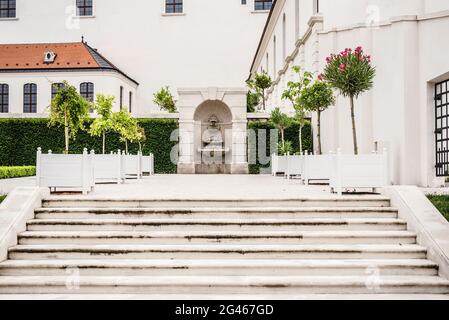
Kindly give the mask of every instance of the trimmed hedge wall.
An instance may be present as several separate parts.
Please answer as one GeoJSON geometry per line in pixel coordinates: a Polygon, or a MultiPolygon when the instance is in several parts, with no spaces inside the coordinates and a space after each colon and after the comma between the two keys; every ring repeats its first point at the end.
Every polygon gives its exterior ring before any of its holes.
{"type": "MultiPolygon", "coordinates": [[[[62,153],[64,149],[64,136],[62,128],[49,128],[47,119],[0,119],[0,166],[14,166],[35,165],[37,148],[41,147],[44,153],[51,149],[54,153],[62,153]]],[[[170,137],[173,131],[179,128],[176,120],[158,119],[138,119],[139,123],[145,130],[147,140],[142,143],[143,153],[146,155],[152,152],[155,157],[155,172],[162,174],[175,173],[178,167],[170,161],[170,152],[177,141],[170,141],[170,137]]],[[[90,150],[94,149],[96,153],[102,153],[102,137],[92,137],[86,132],[80,132],[75,141],[71,140],[70,150],[74,153],[81,153],[84,147],[90,150]]],[[[106,153],[120,149],[124,151],[125,147],[116,134],[109,134],[106,138],[106,153]]],[[[136,153],[139,148],[138,144],[129,144],[129,152],[136,153]]]]}
{"type": "Polygon", "coordinates": [[[24,177],[34,176],[36,174],[36,170],[35,166],[23,166],[19,167],[0,167],[0,180],[2,179],[6,179],[24,177]]]}
{"type": "MultiPolygon", "coordinates": [[[[264,122],[252,121],[254,122],[249,122],[248,129],[252,129],[256,131],[256,140],[258,140],[258,130],[266,130],[266,145],[267,149],[265,154],[268,156],[271,154],[270,134],[270,130],[275,129],[274,125],[270,121],[264,122]]],[[[294,124],[285,131],[285,139],[293,144],[294,153],[299,153],[299,125],[294,124]]],[[[312,134],[312,130],[311,125],[303,126],[302,134],[303,146],[303,151],[308,150],[310,153],[313,149],[312,134]]],[[[257,159],[257,164],[250,164],[249,169],[251,174],[260,174],[263,170],[266,174],[270,167],[270,163],[269,165],[259,163],[259,159],[257,159]]],[[[250,146],[250,153],[253,152],[254,154],[254,150],[251,150],[252,146],[250,146]]],[[[259,142],[257,141],[256,148],[258,148],[259,142]]],[[[257,155],[259,150],[255,150],[257,155]]],[[[280,133],[279,135],[279,142],[280,140],[280,133]]]]}
{"type": "Polygon", "coordinates": [[[6,199],[7,195],[0,195],[0,203],[1,203],[6,199]]]}

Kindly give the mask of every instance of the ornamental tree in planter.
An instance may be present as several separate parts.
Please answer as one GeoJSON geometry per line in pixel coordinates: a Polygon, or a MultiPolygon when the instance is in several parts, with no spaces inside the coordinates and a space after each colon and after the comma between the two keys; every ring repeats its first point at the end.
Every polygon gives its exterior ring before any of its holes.
{"type": "Polygon", "coordinates": [[[140,142],[145,139],[145,135],[143,129],[139,125],[137,120],[133,118],[131,114],[126,110],[123,109],[118,112],[112,113],[112,118],[113,130],[120,135],[120,140],[125,143],[125,151],[128,155],[128,141],[133,142],[140,142]]]}
{"type": "Polygon", "coordinates": [[[85,129],[84,124],[89,117],[89,109],[90,103],[78,93],[76,88],[70,85],[65,80],[63,88],[59,89],[55,96],[51,101],[49,121],[49,126],[64,127],[65,145],[65,153],[69,154],[69,142],[70,138],[75,139],[78,132],[85,129]]]}
{"type": "Polygon", "coordinates": [[[249,87],[253,90],[262,98],[263,109],[265,112],[266,108],[266,98],[265,91],[272,86],[272,80],[270,76],[265,72],[261,72],[263,73],[257,73],[254,78],[253,80],[249,80],[247,83],[249,87]]]}
{"type": "Polygon", "coordinates": [[[339,90],[342,95],[350,98],[351,115],[354,146],[354,153],[358,154],[357,132],[356,127],[354,105],[354,99],[364,92],[369,90],[373,87],[373,83],[376,71],[374,67],[371,64],[371,57],[365,54],[362,47],[357,47],[354,51],[348,48],[338,54],[339,55],[332,54],[326,59],[327,63],[324,71],[324,75],[319,75],[325,80],[330,83],[331,86],[339,90]]]}
{"type": "Polygon", "coordinates": [[[298,74],[298,80],[288,82],[287,87],[282,94],[282,99],[290,101],[295,111],[294,121],[299,124],[299,135],[300,153],[303,153],[302,136],[303,127],[310,123],[306,117],[306,111],[300,99],[301,95],[301,91],[309,85],[312,79],[312,74],[306,71],[301,74],[301,68],[298,66],[294,66],[292,71],[298,74]]]}
{"type": "Polygon", "coordinates": [[[98,116],[92,123],[89,131],[92,136],[102,136],[102,153],[105,154],[106,134],[114,130],[112,116],[113,115],[112,110],[115,97],[111,96],[106,96],[102,94],[98,94],[95,102],[93,107],[96,112],[98,116]]]}
{"type": "Polygon", "coordinates": [[[292,125],[292,118],[291,118],[286,114],[282,113],[282,111],[277,107],[272,111],[271,116],[271,120],[275,127],[280,131],[281,135],[281,145],[280,150],[285,150],[286,148],[285,135],[285,129],[292,125]]]}
{"type": "Polygon", "coordinates": [[[312,85],[307,87],[302,90],[299,100],[306,110],[317,113],[317,130],[318,150],[318,154],[322,154],[321,135],[321,113],[335,103],[335,99],[330,85],[323,81],[319,79],[315,81],[312,85]]]}
{"type": "Polygon", "coordinates": [[[176,113],[177,111],[176,105],[175,102],[174,97],[170,91],[169,87],[167,86],[168,87],[164,87],[159,91],[155,93],[154,92],[153,98],[154,96],[153,102],[161,108],[161,110],[164,110],[170,113],[176,113]]]}

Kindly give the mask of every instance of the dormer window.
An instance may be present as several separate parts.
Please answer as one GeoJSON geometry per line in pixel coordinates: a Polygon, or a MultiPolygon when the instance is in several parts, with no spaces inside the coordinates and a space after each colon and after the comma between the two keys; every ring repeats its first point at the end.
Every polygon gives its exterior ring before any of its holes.
{"type": "Polygon", "coordinates": [[[262,11],[271,10],[272,4],[272,0],[255,0],[255,10],[258,11],[262,11]]]}
{"type": "Polygon", "coordinates": [[[49,51],[44,54],[44,63],[46,64],[50,64],[54,63],[56,58],[56,54],[53,52],[49,51]]]}
{"type": "Polygon", "coordinates": [[[0,0],[0,19],[5,18],[16,18],[16,0],[0,0]]]}
{"type": "Polygon", "coordinates": [[[77,11],[77,15],[81,17],[84,16],[93,16],[93,0],[76,0],[77,11]]]}
{"type": "Polygon", "coordinates": [[[170,14],[177,13],[183,13],[183,0],[166,0],[166,13],[170,14]]]}

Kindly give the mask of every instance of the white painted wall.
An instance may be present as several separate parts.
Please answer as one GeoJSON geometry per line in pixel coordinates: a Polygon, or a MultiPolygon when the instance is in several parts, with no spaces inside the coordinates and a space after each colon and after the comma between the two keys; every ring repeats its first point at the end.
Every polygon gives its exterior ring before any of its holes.
{"type": "MultiPolygon", "coordinates": [[[[379,148],[387,147],[390,151],[392,181],[398,184],[413,184],[425,186],[440,186],[443,181],[435,177],[435,160],[433,83],[449,78],[448,42],[445,35],[449,27],[449,1],[441,0],[340,0],[320,0],[320,15],[309,23],[313,13],[313,0],[283,0],[279,0],[262,46],[252,72],[266,67],[266,54],[274,55],[273,38],[282,39],[283,35],[282,16],[287,14],[287,38],[290,58],[284,61],[279,53],[284,44],[278,43],[276,64],[281,72],[274,73],[272,68],[267,70],[276,82],[268,96],[270,108],[286,105],[279,98],[287,80],[292,78],[291,66],[298,65],[315,73],[321,72],[325,65],[325,58],[331,53],[337,53],[347,47],[363,46],[373,57],[373,62],[378,70],[373,90],[361,96],[356,102],[356,115],[360,150],[364,153],[372,152],[377,141],[379,148]],[[295,39],[288,35],[294,33],[298,24],[300,39],[294,46],[295,39]],[[297,16],[293,9],[296,1],[300,4],[301,13],[297,16]],[[366,24],[373,19],[376,25],[366,24]]],[[[322,133],[323,151],[327,152],[342,148],[344,152],[352,152],[352,142],[349,101],[337,95],[337,104],[323,114],[322,133]]]]}
{"type": "Polygon", "coordinates": [[[81,35],[85,36],[87,42],[128,75],[139,82],[138,113],[143,114],[159,110],[153,104],[153,93],[163,86],[170,85],[174,94],[179,87],[207,87],[211,86],[230,87],[241,87],[245,85],[247,72],[268,14],[267,12],[254,12],[254,0],[248,0],[246,5],[242,5],[240,0],[184,0],[184,15],[164,15],[164,0],[129,0],[125,1],[113,0],[94,0],[94,18],[71,19],[74,9],[75,0],[44,0],[38,1],[18,0],[18,20],[0,21],[0,43],[70,42],[81,40],[81,35]]]}
{"type": "Polygon", "coordinates": [[[48,113],[48,109],[51,102],[51,87],[52,83],[59,83],[66,80],[79,90],[81,82],[90,82],[94,83],[94,90],[95,94],[100,93],[111,95],[116,97],[114,111],[119,111],[120,86],[124,87],[124,94],[123,105],[129,108],[129,92],[132,92],[134,99],[134,106],[137,100],[137,85],[127,79],[118,73],[110,71],[103,72],[93,71],[83,71],[81,72],[43,72],[21,73],[0,73],[0,83],[5,83],[9,84],[9,113],[0,113],[0,118],[11,117],[36,117],[36,114],[23,114],[23,93],[24,85],[28,83],[35,83],[37,86],[37,114],[41,116],[48,113]]]}

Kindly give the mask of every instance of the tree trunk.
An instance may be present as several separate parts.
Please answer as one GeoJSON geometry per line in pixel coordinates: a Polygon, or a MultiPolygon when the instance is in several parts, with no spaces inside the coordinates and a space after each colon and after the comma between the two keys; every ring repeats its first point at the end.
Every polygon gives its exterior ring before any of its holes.
{"type": "Polygon", "coordinates": [[[318,154],[321,155],[322,153],[321,136],[321,112],[319,109],[317,112],[317,132],[318,150],[318,154]]]}
{"type": "Polygon", "coordinates": [[[281,138],[282,146],[282,150],[285,151],[285,142],[284,133],[284,129],[281,129],[281,138]]]}
{"type": "Polygon", "coordinates": [[[104,155],[105,153],[105,144],[106,136],[104,131],[103,133],[103,140],[102,151],[104,155]]]}
{"type": "Polygon", "coordinates": [[[300,125],[299,130],[299,142],[300,154],[302,154],[303,150],[302,135],[302,131],[303,127],[304,126],[300,125]]]}
{"type": "Polygon", "coordinates": [[[355,97],[351,96],[350,97],[351,112],[352,126],[353,139],[354,147],[354,154],[357,155],[358,155],[358,151],[357,134],[356,128],[355,113],[354,102],[354,98],[355,97]]]}
{"type": "Polygon", "coordinates": [[[64,126],[65,144],[65,152],[63,153],[68,154],[69,152],[69,129],[67,116],[67,112],[65,109],[64,114],[64,126]]]}
{"type": "Polygon", "coordinates": [[[129,141],[125,140],[125,153],[128,154],[128,142],[129,141]]]}
{"type": "Polygon", "coordinates": [[[265,92],[265,90],[262,90],[262,93],[263,107],[264,112],[266,109],[265,92]]]}

